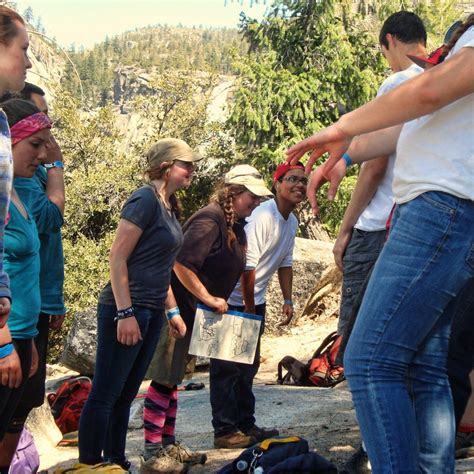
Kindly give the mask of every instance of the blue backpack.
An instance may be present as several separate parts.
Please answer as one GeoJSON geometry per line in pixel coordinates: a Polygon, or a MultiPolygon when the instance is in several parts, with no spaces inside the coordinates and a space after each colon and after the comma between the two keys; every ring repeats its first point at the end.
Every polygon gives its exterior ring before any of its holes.
{"type": "Polygon", "coordinates": [[[269,474],[295,473],[306,474],[337,474],[337,470],[335,466],[323,457],[314,452],[309,452],[308,442],[303,438],[295,436],[289,437],[280,437],[270,438],[243,451],[232,463],[228,464],[219,470],[217,474],[224,474],[253,473],[258,474],[262,473],[269,474]]]}

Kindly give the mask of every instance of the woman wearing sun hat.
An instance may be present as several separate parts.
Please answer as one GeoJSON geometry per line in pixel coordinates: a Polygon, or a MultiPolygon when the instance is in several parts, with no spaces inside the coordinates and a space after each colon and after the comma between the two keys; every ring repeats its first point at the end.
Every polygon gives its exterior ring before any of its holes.
{"type": "MultiPolygon", "coordinates": [[[[203,462],[202,456],[192,457],[177,448],[174,436],[174,425],[177,407],[177,384],[181,383],[185,373],[186,359],[190,341],[190,334],[198,301],[221,313],[228,309],[227,300],[245,268],[246,236],[241,221],[250,215],[259,204],[262,197],[271,195],[258,171],[249,165],[239,165],[232,168],[217,187],[208,205],[193,214],[183,227],[184,242],[177,258],[172,277],[172,287],[178,307],[168,312],[168,317],[174,318],[173,314],[181,314],[189,330],[184,339],[160,343],[155,358],[157,362],[152,374],[153,378],[145,402],[145,460],[141,470],[147,469],[151,473],[171,464],[169,457],[177,456],[189,462],[203,462]]],[[[235,447],[243,447],[254,443],[255,439],[240,433],[235,447]]],[[[213,402],[213,388],[215,384],[212,359],[210,376],[211,392],[211,405],[213,402]]]]}
{"type": "MultiPolygon", "coordinates": [[[[177,218],[180,209],[174,192],[190,186],[194,169],[194,163],[202,158],[182,140],[169,138],[160,140],[151,147],[147,155],[148,168],[145,173],[148,183],[135,191],[124,205],[110,254],[110,281],[99,295],[96,366],[91,393],[81,415],[79,433],[79,459],[82,464],[93,465],[106,461],[115,463],[128,470],[130,465],[125,456],[126,436],[130,406],[138,391],[156,347],[161,329],[165,309],[175,305],[170,286],[171,270],[183,240],[181,228],[177,218]]],[[[176,337],[182,337],[187,330],[181,318],[177,317],[170,321],[170,328],[176,337]]]]}

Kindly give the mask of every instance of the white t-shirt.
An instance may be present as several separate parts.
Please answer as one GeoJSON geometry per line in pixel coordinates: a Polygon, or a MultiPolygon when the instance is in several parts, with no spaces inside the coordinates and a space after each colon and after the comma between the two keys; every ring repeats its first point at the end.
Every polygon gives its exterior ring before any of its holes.
{"type": "MultiPolygon", "coordinates": [[[[393,186],[395,201],[399,203],[405,203],[428,191],[441,191],[465,199],[474,200],[474,94],[470,94],[430,114],[406,123],[403,127],[397,146],[397,157],[394,170],[394,179],[393,186]]],[[[464,47],[474,47],[474,27],[470,27],[461,37],[449,54],[448,58],[460,51],[464,47]]]]}
{"type": "MultiPolygon", "coordinates": [[[[394,166],[396,153],[392,153],[389,158],[385,174],[376,191],[373,197],[365,209],[359,217],[354,227],[361,230],[370,232],[384,230],[390,212],[393,205],[393,194],[392,187],[394,166]]],[[[381,96],[398,86],[405,81],[412,78],[421,73],[423,69],[415,64],[404,70],[395,73],[389,76],[382,84],[378,91],[377,96],[381,96]]],[[[366,166],[365,162],[362,166],[366,166]]]]}
{"type": "MultiPolygon", "coordinates": [[[[275,199],[271,199],[258,206],[247,220],[245,228],[247,239],[246,270],[255,269],[256,273],[255,278],[254,300],[256,305],[264,303],[266,290],[270,279],[276,270],[282,267],[291,267],[298,221],[292,212],[286,221],[278,210],[275,199]]],[[[238,306],[243,305],[243,299],[240,280],[228,300],[229,304],[238,306]]]]}

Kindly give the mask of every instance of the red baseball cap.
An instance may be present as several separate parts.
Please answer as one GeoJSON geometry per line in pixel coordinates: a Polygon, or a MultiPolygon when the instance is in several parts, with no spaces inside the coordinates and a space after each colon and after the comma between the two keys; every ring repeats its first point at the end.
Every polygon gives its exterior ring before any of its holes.
{"type": "Polygon", "coordinates": [[[444,49],[444,45],[438,48],[426,57],[411,55],[407,55],[408,59],[409,58],[420,67],[425,68],[429,64],[434,66],[440,63],[440,60],[444,49]]]}
{"type": "Polygon", "coordinates": [[[277,181],[282,177],[289,171],[295,169],[302,169],[304,172],[305,168],[304,165],[300,162],[299,161],[296,165],[292,165],[287,162],[286,162],[279,165],[273,175],[273,184],[277,181]]]}

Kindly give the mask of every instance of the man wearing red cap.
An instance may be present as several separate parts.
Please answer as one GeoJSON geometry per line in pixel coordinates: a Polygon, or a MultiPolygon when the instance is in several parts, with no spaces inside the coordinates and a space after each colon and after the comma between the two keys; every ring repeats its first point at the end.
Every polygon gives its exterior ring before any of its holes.
{"type": "MultiPolygon", "coordinates": [[[[292,258],[298,222],[292,211],[305,199],[306,187],[308,180],[304,173],[304,166],[300,163],[293,165],[285,163],[278,166],[273,176],[273,192],[276,197],[265,202],[255,209],[247,221],[245,229],[247,237],[246,269],[241,280],[237,285],[228,301],[232,309],[265,316],[265,293],[272,276],[277,271],[282,294],[282,318],[281,325],[288,325],[294,314],[292,298],[292,258]]],[[[255,425],[255,398],[252,391],[253,380],[259,368],[260,360],[260,344],[258,344],[255,359],[252,365],[235,363],[235,368],[240,372],[241,398],[239,405],[239,420],[234,420],[240,430],[255,437],[259,441],[278,434],[277,430],[266,430],[255,425]]]]}

